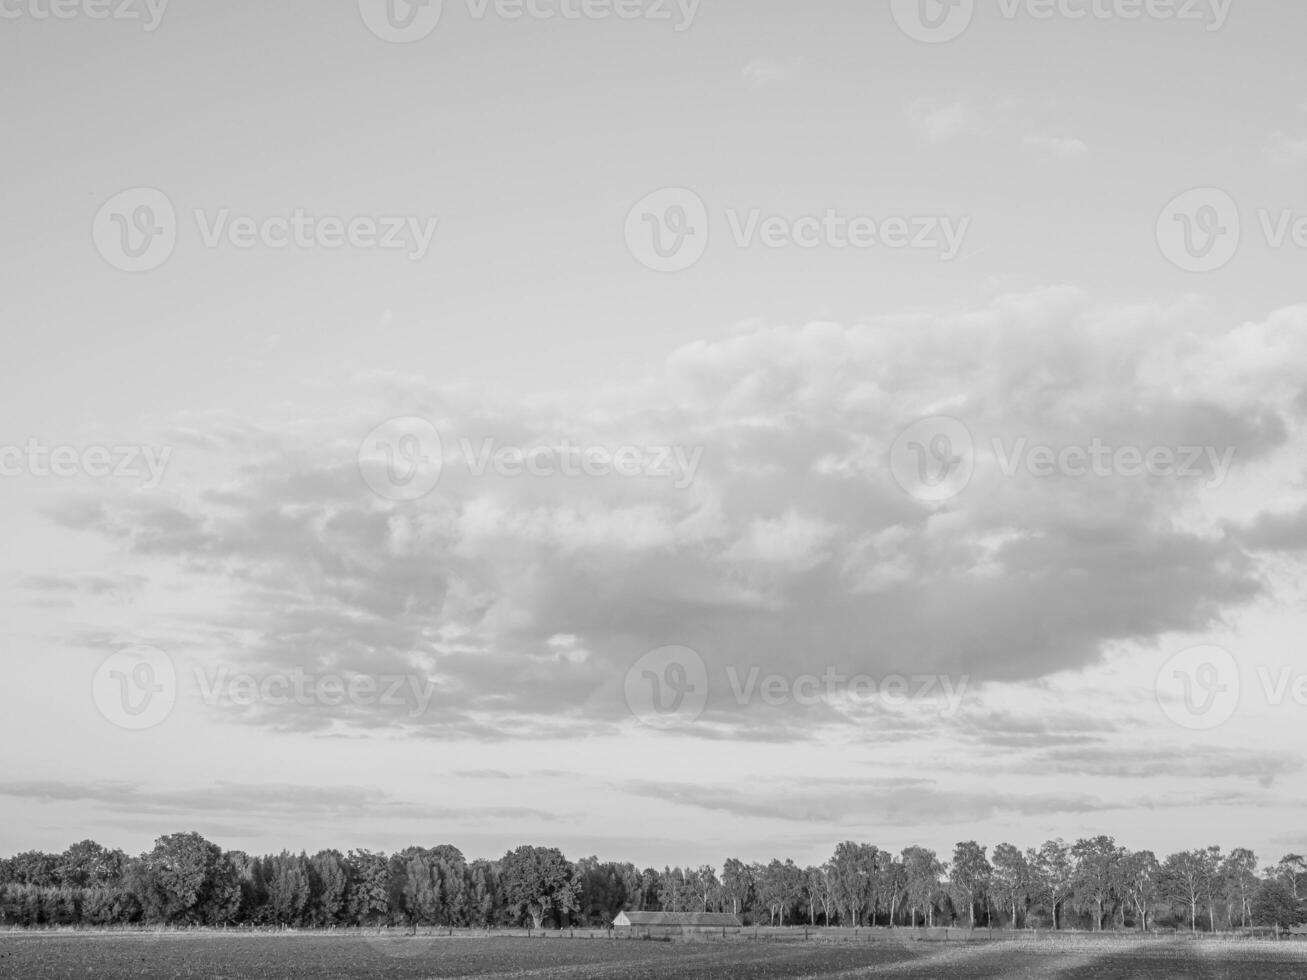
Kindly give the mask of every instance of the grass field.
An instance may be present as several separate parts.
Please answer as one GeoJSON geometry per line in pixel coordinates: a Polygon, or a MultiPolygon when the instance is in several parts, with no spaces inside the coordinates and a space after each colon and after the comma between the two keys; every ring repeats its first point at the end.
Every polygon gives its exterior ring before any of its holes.
{"type": "Polygon", "coordinates": [[[210,980],[403,980],[459,978],[482,980],[772,980],[814,980],[894,977],[906,980],[1266,980],[1301,980],[1307,976],[1307,945],[1219,941],[1099,940],[1091,938],[967,943],[866,942],[859,943],[722,941],[706,942],[662,942],[510,938],[444,939],[283,934],[0,934],[0,977],[20,980],[89,980],[203,978],[210,980]]]}

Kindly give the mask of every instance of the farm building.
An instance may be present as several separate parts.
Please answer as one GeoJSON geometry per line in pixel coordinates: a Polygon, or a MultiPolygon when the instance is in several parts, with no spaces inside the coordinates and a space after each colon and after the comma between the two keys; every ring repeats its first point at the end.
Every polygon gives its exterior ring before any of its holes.
{"type": "Polygon", "coordinates": [[[738,931],[743,927],[737,916],[729,913],[695,913],[622,911],[613,921],[613,926],[620,931],[643,935],[669,935],[723,931],[727,932],[738,931]]]}

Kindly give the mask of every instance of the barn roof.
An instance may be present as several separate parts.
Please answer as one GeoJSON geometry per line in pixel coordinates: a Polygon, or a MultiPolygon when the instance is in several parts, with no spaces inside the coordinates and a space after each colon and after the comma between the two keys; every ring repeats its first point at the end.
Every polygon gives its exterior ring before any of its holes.
{"type": "Polygon", "coordinates": [[[621,913],[631,926],[652,927],[692,927],[715,928],[741,928],[741,922],[735,915],[728,913],[696,913],[633,911],[621,913]]]}

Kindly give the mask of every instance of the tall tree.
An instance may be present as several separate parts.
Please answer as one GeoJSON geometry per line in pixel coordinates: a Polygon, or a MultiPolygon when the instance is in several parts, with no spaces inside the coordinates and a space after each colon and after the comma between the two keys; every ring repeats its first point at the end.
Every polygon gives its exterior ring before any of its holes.
{"type": "Polygon", "coordinates": [[[928,926],[933,926],[934,901],[940,890],[940,879],[945,872],[945,866],[938,860],[935,851],[916,846],[910,846],[902,851],[902,859],[905,876],[906,893],[912,915],[914,927],[917,909],[924,911],[928,926]]]}
{"type": "Polygon", "coordinates": [[[984,847],[973,841],[957,843],[953,855],[950,879],[954,893],[967,906],[970,928],[975,929],[975,906],[987,893],[992,870],[984,847]]]}
{"type": "Polygon", "coordinates": [[[995,894],[1011,912],[1012,929],[1018,928],[1018,907],[1025,902],[1030,888],[1031,870],[1026,855],[1017,847],[1009,843],[1002,843],[995,848],[993,856],[993,886],[995,894]]]}
{"type": "Polygon", "coordinates": [[[828,864],[833,880],[836,903],[842,914],[842,923],[847,926],[857,926],[861,924],[863,912],[872,906],[876,886],[877,860],[878,850],[874,846],[846,841],[839,844],[828,864]]]}
{"type": "Polygon", "coordinates": [[[1192,932],[1196,932],[1198,909],[1203,897],[1205,872],[1203,852],[1195,850],[1169,855],[1162,864],[1161,879],[1164,894],[1172,901],[1188,906],[1192,932]]]}
{"type": "Polygon", "coordinates": [[[1257,874],[1257,859],[1254,852],[1246,848],[1235,848],[1225,860],[1222,870],[1227,893],[1237,900],[1241,924],[1246,928],[1250,924],[1252,899],[1259,882],[1257,874]]]}
{"type": "Polygon", "coordinates": [[[347,908],[350,921],[360,925],[374,924],[384,920],[389,913],[388,876],[388,861],[385,855],[364,850],[350,851],[346,859],[348,874],[347,908]]]}
{"type": "Polygon", "coordinates": [[[1301,901],[1302,897],[1299,891],[1299,885],[1301,881],[1307,874],[1307,857],[1292,853],[1284,856],[1276,866],[1276,871],[1283,879],[1289,887],[1295,901],[1301,901]]]}
{"type": "Polygon", "coordinates": [[[1032,857],[1031,864],[1039,893],[1049,901],[1055,930],[1061,927],[1059,912],[1072,891],[1074,880],[1075,865],[1068,845],[1060,839],[1046,841],[1032,857]]]}
{"type": "Polygon", "coordinates": [[[753,877],[748,866],[738,859],[729,857],[723,864],[721,883],[726,897],[731,903],[732,912],[737,915],[742,915],[748,905],[750,895],[754,887],[753,877]]]}
{"type": "Polygon", "coordinates": [[[333,926],[341,923],[345,920],[348,873],[344,857],[336,850],[324,850],[309,859],[310,897],[308,914],[310,923],[317,926],[333,926]]]}
{"type": "Polygon", "coordinates": [[[1112,896],[1114,887],[1118,882],[1119,866],[1123,856],[1123,849],[1117,847],[1113,838],[1101,835],[1091,839],[1080,839],[1071,847],[1071,854],[1074,861],[1074,887],[1076,892],[1092,905],[1095,912],[1094,931],[1101,931],[1107,903],[1112,896]]]}
{"type": "Polygon", "coordinates": [[[1127,852],[1121,863],[1120,878],[1125,896],[1135,909],[1141,931],[1147,931],[1149,911],[1157,900],[1159,893],[1160,866],[1152,851],[1127,852]]]}

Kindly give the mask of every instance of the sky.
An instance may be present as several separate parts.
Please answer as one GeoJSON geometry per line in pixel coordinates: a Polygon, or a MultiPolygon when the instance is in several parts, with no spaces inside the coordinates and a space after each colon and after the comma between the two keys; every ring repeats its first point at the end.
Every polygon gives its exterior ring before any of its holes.
{"type": "Polygon", "coordinates": [[[758,0],[290,1],[0,0],[0,265],[0,536],[0,855],[92,838],[134,853],[181,829],[248,851],[456,844],[472,858],[531,842],[656,867],[784,857],[817,864],[846,838],[893,849],[1111,834],[1130,848],[1253,847],[1265,864],[1304,849],[1307,389],[1307,87],[1299,50],[1307,9],[1234,0],[1016,0],[805,5],[758,0]]]}

